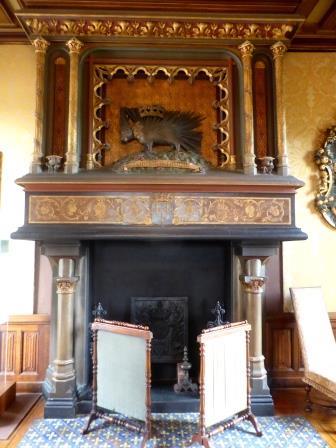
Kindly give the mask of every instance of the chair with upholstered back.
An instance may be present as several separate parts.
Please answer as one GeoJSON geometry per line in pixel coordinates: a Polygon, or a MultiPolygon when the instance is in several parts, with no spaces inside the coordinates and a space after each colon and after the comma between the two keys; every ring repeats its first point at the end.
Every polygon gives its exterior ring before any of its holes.
{"type": "MultiPolygon", "coordinates": [[[[310,392],[312,387],[321,392],[333,400],[336,400],[336,344],[335,340],[322,292],[321,287],[302,287],[300,288],[290,288],[298,330],[304,365],[304,374],[303,381],[307,384],[306,388],[307,394],[307,403],[306,410],[311,411],[312,402],[310,398],[310,392]]],[[[335,407],[333,404],[328,407],[335,407]]]]}

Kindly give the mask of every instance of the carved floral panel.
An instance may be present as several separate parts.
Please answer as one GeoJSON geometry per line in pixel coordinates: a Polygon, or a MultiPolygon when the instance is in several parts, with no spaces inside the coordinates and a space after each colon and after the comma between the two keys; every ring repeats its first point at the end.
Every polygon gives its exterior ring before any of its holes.
{"type": "Polygon", "coordinates": [[[119,193],[114,195],[61,196],[31,195],[29,202],[29,213],[28,220],[30,224],[108,224],[131,225],[213,225],[219,224],[226,225],[291,225],[291,200],[287,197],[276,198],[266,197],[248,197],[189,194],[158,193],[136,194],[119,193]]]}

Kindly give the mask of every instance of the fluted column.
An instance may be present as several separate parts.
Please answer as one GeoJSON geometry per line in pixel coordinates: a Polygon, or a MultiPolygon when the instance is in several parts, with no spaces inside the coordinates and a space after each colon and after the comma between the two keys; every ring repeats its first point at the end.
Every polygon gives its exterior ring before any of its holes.
{"type": "Polygon", "coordinates": [[[287,150],[286,145],[286,131],[285,114],[283,100],[283,57],[287,50],[287,47],[280,41],[274,44],[271,48],[273,55],[275,71],[275,87],[276,95],[277,129],[277,173],[286,176],[289,174],[289,167],[287,150]]]}
{"type": "Polygon", "coordinates": [[[77,146],[78,138],[77,140],[78,131],[77,133],[78,101],[78,73],[79,55],[83,45],[77,38],[73,38],[66,43],[69,50],[70,56],[70,70],[69,93],[68,125],[67,150],[65,160],[64,171],[69,174],[78,172],[79,168],[79,157],[77,151],[77,146]]]}
{"type": "Polygon", "coordinates": [[[243,161],[243,169],[245,174],[256,174],[257,170],[256,169],[254,147],[254,130],[253,107],[252,77],[252,57],[255,46],[251,42],[247,41],[238,47],[242,55],[243,69],[244,106],[245,135],[243,161]]]}
{"type": "Polygon", "coordinates": [[[42,159],[43,155],[42,148],[44,104],[45,80],[45,62],[47,49],[50,44],[44,39],[40,37],[33,41],[33,45],[35,49],[36,59],[36,91],[35,114],[35,130],[34,147],[30,173],[40,173],[42,170],[42,159]]]}

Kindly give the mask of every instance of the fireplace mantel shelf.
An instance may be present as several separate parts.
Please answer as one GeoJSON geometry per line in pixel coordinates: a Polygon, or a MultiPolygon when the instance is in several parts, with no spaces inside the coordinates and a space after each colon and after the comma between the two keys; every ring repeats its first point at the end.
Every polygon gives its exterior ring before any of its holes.
{"type": "Polygon", "coordinates": [[[303,182],[292,176],[282,176],[274,174],[260,174],[251,176],[236,172],[213,171],[205,175],[196,174],[180,175],[156,174],[147,175],[139,174],[132,174],[120,175],[112,173],[105,169],[100,170],[84,171],[75,174],[56,173],[52,174],[45,173],[37,174],[29,174],[17,180],[16,183],[21,186],[28,192],[107,192],[116,191],[143,192],[147,191],[178,192],[245,192],[290,192],[303,186],[303,182]]]}

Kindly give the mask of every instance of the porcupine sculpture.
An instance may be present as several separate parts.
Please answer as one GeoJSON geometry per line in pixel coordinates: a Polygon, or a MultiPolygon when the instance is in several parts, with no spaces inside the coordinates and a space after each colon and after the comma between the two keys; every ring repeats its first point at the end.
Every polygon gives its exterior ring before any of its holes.
{"type": "Polygon", "coordinates": [[[178,151],[182,148],[188,150],[200,153],[202,134],[198,129],[203,119],[202,116],[193,112],[167,111],[162,107],[158,105],[152,105],[139,108],[121,108],[120,113],[120,120],[121,140],[123,144],[135,139],[140,143],[144,145],[144,149],[150,152],[153,150],[153,146],[157,145],[170,146],[178,151]]]}

